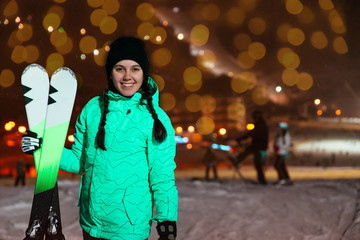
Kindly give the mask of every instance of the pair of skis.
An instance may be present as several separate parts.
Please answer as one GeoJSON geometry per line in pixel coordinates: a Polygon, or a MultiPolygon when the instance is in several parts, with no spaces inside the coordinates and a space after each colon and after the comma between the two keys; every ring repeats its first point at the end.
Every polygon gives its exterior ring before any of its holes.
{"type": "Polygon", "coordinates": [[[61,231],[61,223],[57,184],[57,177],[62,151],[64,147],[76,94],[77,84],[75,74],[68,68],[65,67],[57,69],[53,74],[50,82],[46,70],[41,66],[37,64],[32,64],[25,68],[22,74],[21,79],[29,130],[36,133],[38,138],[43,138],[41,148],[33,152],[37,176],[36,183],[29,223],[24,240],[31,240],[29,239],[42,240],[46,235],[46,240],[61,240],[65,239],[61,231]]]}

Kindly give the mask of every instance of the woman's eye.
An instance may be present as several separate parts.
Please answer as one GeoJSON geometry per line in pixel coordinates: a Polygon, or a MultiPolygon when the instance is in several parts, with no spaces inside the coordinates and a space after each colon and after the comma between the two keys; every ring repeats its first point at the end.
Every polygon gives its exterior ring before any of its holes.
{"type": "Polygon", "coordinates": [[[137,67],[132,69],[134,70],[132,71],[139,71],[141,69],[137,67]]]}
{"type": "Polygon", "coordinates": [[[122,71],[124,69],[122,68],[115,68],[115,71],[122,71]]]}

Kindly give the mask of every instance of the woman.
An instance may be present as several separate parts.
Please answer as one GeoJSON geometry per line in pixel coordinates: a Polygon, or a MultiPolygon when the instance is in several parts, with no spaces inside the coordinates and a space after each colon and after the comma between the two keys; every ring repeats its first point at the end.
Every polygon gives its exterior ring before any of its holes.
{"type": "Polygon", "coordinates": [[[149,63],[144,42],[139,39],[131,37],[121,37],[112,43],[107,57],[106,68],[108,83],[108,88],[103,95],[91,99],[83,109],[75,125],[76,131],[74,135],[75,141],[71,149],[64,149],[60,164],[60,169],[72,173],[82,174],[79,203],[80,209],[80,224],[83,230],[84,240],[95,239],[106,239],[143,240],[149,237],[152,220],[157,222],[157,231],[161,239],[176,239],[176,229],[178,198],[174,175],[175,163],[175,133],[168,116],[158,105],[158,98],[159,92],[155,83],[149,76],[149,63]],[[154,205],[156,213],[153,217],[153,210],[154,205]]]}

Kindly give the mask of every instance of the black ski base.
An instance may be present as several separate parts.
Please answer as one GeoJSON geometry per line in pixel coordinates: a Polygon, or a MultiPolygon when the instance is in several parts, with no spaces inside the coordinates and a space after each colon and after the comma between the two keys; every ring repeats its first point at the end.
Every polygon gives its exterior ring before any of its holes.
{"type": "Polygon", "coordinates": [[[62,232],[59,200],[58,191],[58,187],[57,182],[54,188],[38,194],[34,195],[32,208],[30,217],[29,226],[25,232],[26,238],[25,236],[24,240],[44,240],[44,235],[46,240],[66,240],[62,232]]]}

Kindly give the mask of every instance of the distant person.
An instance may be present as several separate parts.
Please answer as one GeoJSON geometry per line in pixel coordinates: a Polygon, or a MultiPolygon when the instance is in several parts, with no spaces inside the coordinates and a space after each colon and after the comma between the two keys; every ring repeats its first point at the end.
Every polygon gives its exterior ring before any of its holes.
{"type": "Polygon", "coordinates": [[[206,151],[203,157],[201,162],[206,165],[205,174],[205,179],[208,180],[210,179],[210,170],[212,170],[214,179],[218,179],[217,170],[216,168],[217,158],[216,154],[212,151],[211,145],[206,147],[206,151]]]}
{"type": "Polygon", "coordinates": [[[281,122],[277,125],[279,126],[279,130],[275,138],[274,145],[274,151],[276,155],[276,158],[274,166],[278,174],[279,182],[280,185],[291,185],[292,183],[290,180],[290,178],[287,170],[285,161],[288,156],[290,151],[291,139],[290,134],[288,130],[288,124],[285,122],[281,122]]]}
{"type": "Polygon", "coordinates": [[[263,166],[266,161],[266,153],[268,146],[268,127],[263,116],[263,112],[256,110],[252,113],[252,117],[254,121],[254,129],[250,130],[244,135],[236,139],[239,144],[245,139],[251,138],[251,144],[246,148],[244,152],[239,154],[235,163],[236,166],[242,161],[250,154],[254,154],[254,165],[257,172],[257,178],[259,183],[264,185],[267,184],[263,170],[263,166]]]}
{"type": "Polygon", "coordinates": [[[25,184],[25,172],[26,174],[24,162],[22,159],[19,159],[17,163],[16,168],[17,175],[15,180],[15,184],[13,185],[18,186],[21,181],[22,186],[26,185],[25,184]]]}

